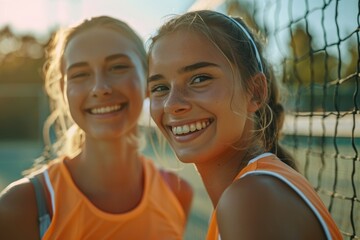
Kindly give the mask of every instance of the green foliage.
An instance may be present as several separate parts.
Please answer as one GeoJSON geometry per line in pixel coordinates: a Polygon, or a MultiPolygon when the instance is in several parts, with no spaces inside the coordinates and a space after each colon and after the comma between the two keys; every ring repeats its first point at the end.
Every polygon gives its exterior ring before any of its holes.
{"type": "Polygon", "coordinates": [[[43,92],[42,81],[42,67],[44,63],[44,49],[45,45],[37,41],[36,37],[27,35],[21,36],[14,34],[9,27],[5,27],[0,32],[0,109],[2,113],[0,117],[0,141],[9,140],[40,140],[42,125],[47,111],[46,98],[43,92]]]}
{"type": "MultiPolygon", "coordinates": [[[[286,103],[286,109],[290,111],[302,112],[313,111],[351,111],[360,107],[360,86],[358,72],[358,43],[355,37],[343,40],[339,39],[338,46],[328,45],[321,48],[318,47],[319,41],[319,37],[310,35],[305,26],[300,21],[291,23],[287,26],[277,26],[283,33],[286,29],[290,36],[289,42],[283,46],[278,46],[282,52],[287,54],[282,57],[281,63],[278,67],[278,72],[282,72],[277,77],[282,79],[283,84],[288,88],[291,95],[286,103]],[[343,54],[346,50],[349,54],[343,54]]],[[[265,38],[274,37],[278,32],[269,32],[265,22],[260,24],[260,19],[255,18],[257,11],[254,2],[235,0],[227,0],[226,5],[227,13],[232,16],[241,16],[249,26],[265,35],[265,38]]]]}
{"type": "Polygon", "coordinates": [[[359,106],[360,100],[360,94],[354,96],[354,89],[360,90],[358,85],[356,76],[358,57],[356,46],[349,46],[348,50],[350,53],[350,63],[347,64],[336,56],[331,54],[327,51],[322,50],[314,52],[312,44],[317,39],[311,39],[305,30],[303,26],[299,25],[295,30],[290,41],[288,46],[290,54],[285,61],[285,74],[283,77],[283,81],[287,87],[291,89],[291,92],[295,93],[293,100],[287,107],[294,111],[321,111],[325,112],[334,111],[352,111],[355,105],[359,106]]]}

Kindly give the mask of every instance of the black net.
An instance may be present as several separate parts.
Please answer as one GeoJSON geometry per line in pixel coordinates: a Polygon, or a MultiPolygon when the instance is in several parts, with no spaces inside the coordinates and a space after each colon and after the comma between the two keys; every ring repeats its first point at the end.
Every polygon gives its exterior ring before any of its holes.
{"type": "Polygon", "coordinates": [[[288,0],[263,0],[261,1],[226,1],[226,7],[229,14],[234,16],[241,15],[247,23],[260,30],[268,40],[266,47],[266,57],[275,67],[275,74],[281,79],[288,93],[284,103],[287,110],[286,120],[283,131],[284,137],[282,142],[294,155],[298,163],[300,170],[313,185],[328,208],[346,239],[360,239],[360,201],[358,195],[360,191],[360,160],[359,156],[360,144],[360,100],[359,55],[360,50],[359,39],[360,3],[356,0],[308,0],[304,1],[288,0]]]}

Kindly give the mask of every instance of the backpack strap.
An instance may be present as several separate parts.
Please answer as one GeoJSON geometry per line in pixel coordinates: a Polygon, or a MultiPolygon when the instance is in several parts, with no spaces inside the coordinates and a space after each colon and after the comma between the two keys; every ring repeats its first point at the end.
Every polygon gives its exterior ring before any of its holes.
{"type": "Polygon", "coordinates": [[[40,238],[41,240],[50,225],[51,221],[49,212],[46,206],[46,202],[45,193],[43,185],[36,176],[34,176],[29,178],[30,182],[33,184],[35,192],[37,205],[38,212],[39,230],[40,238]]]}

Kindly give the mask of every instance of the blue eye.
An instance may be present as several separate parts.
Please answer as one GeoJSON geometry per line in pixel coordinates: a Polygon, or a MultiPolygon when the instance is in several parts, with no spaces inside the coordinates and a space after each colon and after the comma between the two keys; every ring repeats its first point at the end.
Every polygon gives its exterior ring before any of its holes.
{"type": "Polygon", "coordinates": [[[152,87],[151,88],[151,93],[159,93],[169,90],[167,89],[169,88],[164,85],[156,85],[152,87]]]}

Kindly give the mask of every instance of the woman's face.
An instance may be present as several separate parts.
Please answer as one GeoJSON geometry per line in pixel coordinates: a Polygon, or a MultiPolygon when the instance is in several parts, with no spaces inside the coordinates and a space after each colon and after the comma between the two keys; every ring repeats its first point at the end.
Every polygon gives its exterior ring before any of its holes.
{"type": "Polygon", "coordinates": [[[204,36],[192,31],[179,30],[159,38],[155,43],[149,57],[149,68],[148,89],[151,101],[150,106],[152,118],[170,143],[181,161],[199,163],[231,154],[234,150],[231,146],[244,139],[250,130],[248,116],[249,112],[254,112],[253,105],[249,103],[249,98],[245,92],[241,90],[238,84],[234,85],[234,81],[240,81],[234,75],[230,64],[221,52],[204,36]]]}
{"type": "Polygon", "coordinates": [[[64,84],[64,90],[71,114],[73,119],[86,134],[88,138],[112,139],[134,131],[141,111],[145,91],[142,82],[145,78],[142,65],[134,44],[120,33],[110,29],[97,27],[85,31],[78,34],[70,40],[65,50],[63,60],[64,84]]]}

